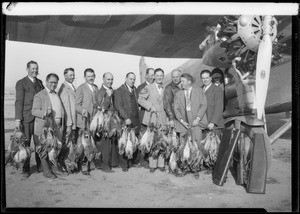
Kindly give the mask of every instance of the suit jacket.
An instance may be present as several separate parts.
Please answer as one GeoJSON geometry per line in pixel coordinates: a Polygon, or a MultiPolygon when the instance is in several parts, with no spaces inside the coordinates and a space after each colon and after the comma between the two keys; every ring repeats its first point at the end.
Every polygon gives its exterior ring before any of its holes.
{"type": "MultiPolygon", "coordinates": [[[[195,119],[198,117],[200,118],[199,126],[201,129],[205,129],[207,127],[208,123],[206,113],[207,105],[207,101],[204,93],[202,89],[194,85],[192,86],[191,97],[191,110],[192,118],[195,119]]],[[[186,128],[179,122],[181,118],[182,119],[187,122],[186,114],[186,110],[185,91],[181,90],[176,93],[174,101],[174,108],[175,116],[177,120],[175,124],[176,133],[177,132],[182,133],[186,132],[186,128]]]]}
{"type": "MultiPolygon", "coordinates": [[[[131,94],[129,90],[123,83],[115,92],[114,99],[115,108],[118,113],[118,114],[123,121],[127,119],[130,119],[136,121],[133,125],[136,126],[139,121],[139,112],[137,112],[137,115],[131,115],[131,113],[132,105],[130,96],[132,96],[132,92],[131,94]]],[[[135,97],[136,101],[136,107],[138,110],[137,92],[136,87],[133,87],[133,96],[135,97]]]]}
{"type": "Polygon", "coordinates": [[[224,126],[224,120],[222,114],[224,107],[224,93],[222,89],[218,86],[212,83],[210,87],[205,91],[205,93],[207,100],[207,108],[206,112],[208,121],[208,123],[213,123],[219,128],[225,127],[224,126]]]}
{"type": "Polygon", "coordinates": [[[61,86],[58,93],[61,99],[64,109],[64,113],[65,117],[64,122],[63,120],[65,126],[69,126],[71,125],[73,130],[77,129],[76,128],[77,122],[77,114],[75,109],[76,101],[76,93],[72,88],[69,83],[65,82],[61,84],[61,86]]]}
{"type": "MultiPolygon", "coordinates": [[[[52,107],[51,101],[48,93],[46,89],[43,89],[43,90],[36,94],[34,98],[32,110],[32,115],[35,116],[34,133],[35,134],[39,136],[41,135],[42,131],[42,129],[45,123],[45,119],[44,117],[48,108],[49,107],[53,108],[52,107]]],[[[62,103],[60,101],[61,107],[62,117],[62,121],[64,121],[64,112],[62,103]]],[[[60,131],[62,131],[64,127],[63,122],[60,131]]]]}
{"type": "MultiPolygon", "coordinates": [[[[140,105],[139,104],[140,108],[140,111],[139,116],[141,124],[142,123],[145,112],[146,109],[144,108],[140,105]]],[[[139,94],[143,88],[147,85],[146,80],[145,82],[138,86],[137,90],[137,94],[139,97],[139,94]]]]}
{"type": "Polygon", "coordinates": [[[97,91],[96,96],[97,106],[103,109],[108,110],[112,113],[115,111],[114,106],[113,99],[114,101],[114,93],[110,96],[107,95],[106,90],[103,86],[98,90],[97,91]]]}
{"type": "Polygon", "coordinates": [[[182,89],[177,85],[174,83],[172,82],[166,86],[164,91],[163,100],[164,108],[166,112],[167,116],[170,119],[168,120],[173,120],[175,119],[174,106],[174,98],[176,93],[182,89]]]}
{"type": "Polygon", "coordinates": [[[151,121],[158,125],[160,124],[165,125],[167,122],[167,118],[163,105],[163,90],[161,95],[160,96],[156,86],[156,85],[155,81],[154,83],[147,85],[143,88],[139,94],[138,101],[139,104],[146,109],[142,122],[144,125],[148,125],[150,120],[150,109],[151,107],[155,107],[157,114],[152,114],[151,121]]]}
{"type": "Polygon", "coordinates": [[[41,80],[40,80],[36,78],[37,82],[37,87],[35,90],[34,84],[29,78],[28,76],[27,76],[17,82],[15,87],[16,91],[15,112],[15,119],[18,119],[25,122],[31,122],[35,119],[31,112],[33,104],[34,96],[35,94],[44,89],[44,87],[41,80]]]}
{"type": "Polygon", "coordinates": [[[76,91],[76,103],[75,107],[77,114],[77,127],[82,128],[82,130],[85,126],[84,121],[83,123],[82,110],[84,109],[88,111],[90,121],[96,112],[95,110],[96,104],[96,95],[98,88],[95,84],[93,85],[94,89],[94,92],[92,92],[88,85],[89,84],[85,82],[78,87],[76,91]]]}

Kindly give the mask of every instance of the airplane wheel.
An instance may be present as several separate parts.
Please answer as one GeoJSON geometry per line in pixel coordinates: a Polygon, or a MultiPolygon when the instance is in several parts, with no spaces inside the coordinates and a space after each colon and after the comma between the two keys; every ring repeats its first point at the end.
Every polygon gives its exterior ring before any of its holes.
{"type": "MultiPolygon", "coordinates": [[[[238,149],[239,157],[242,158],[240,163],[244,165],[243,169],[244,169],[241,175],[242,179],[241,182],[247,185],[249,180],[249,174],[252,169],[251,170],[252,165],[251,163],[253,159],[254,153],[253,155],[254,145],[263,146],[264,143],[264,147],[261,149],[265,148],[265,153],[267,173],[268,175],[269,169],[270,171],[272,156],[271,149],[271,145],[268,137],[263,127],[257,127],[249,126],[245,124],[241,124],[241,129],[240,127],[241,133],[238,142],[238,149]],[[259,135],[260,137],[258,138],[255,136],[259,135]]],[[[260,154],[258,155],[263,155],[263,152],[260,154]]],[[[262,159],[263,161],[263,156],[262,159]]]]}

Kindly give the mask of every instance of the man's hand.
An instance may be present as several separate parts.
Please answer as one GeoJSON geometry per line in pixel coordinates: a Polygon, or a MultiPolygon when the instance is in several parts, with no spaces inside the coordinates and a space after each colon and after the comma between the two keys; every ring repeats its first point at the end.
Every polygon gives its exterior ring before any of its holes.
{"type": "Polygon", "coordinates": [[[56,124],[59,128],[61,125],[61,118],[56,118],[55,121],[56,124]]]}
{"type": "Polygon", "coordinates": [[[214,128],[214,124],[213,123],[209,123],[207,127],[210,131],[211,130],[214,128]]]}
{"type": "Polygon", "coordinates": [[[72,130],[72,126],[67,126],[66,130],[66,134],[71,134],[72,130]]]}
{"type": "Polygon", "coordinates": [[[181,119],[181,122],[183,126],[187,129],[191,128],[190,127],[190,125],[186,122],[181,119]]]}
{"type": "Polygon", "coordinates": [[[192,125],[194,127],[198,126],[200,121],[200,120],[201,119],[197,118],[193,120],[192,125]]]}
{"type": "Polygon", "coordinates": [[[174,120],[170,120],[169,123],[170,127],[174,128],[175,127],[175,123],[174,120]]]}
{"type": "Polygon", "coordinates": [[[150,112],[152,112],[156,113],[156,109],[153,105],[150,109],[150,112]]]}
{"type": "Polygon", "coordinates": [[[129,118],[125,120],[125,123],[126,125],[130,125],[132,123],[130,119],[129,118]]]}
{"type": "Polygon", "coordinates": [[[113,90],[111,89],[107,89],[106,92],[108,96],[111,96],[113,94],[113,90]]]}
{"type": "Polygon", "coordinates": [[[15,124],[17,129],[21,130],[22,126],[22,125],[20,120],[16,120],[15,122],[17,124],[15,124]]]}
{"type": "Polygon", "coordinates": [[[86,109],[83,109],[82,111],[82,115],[83,117],[87,117],[88,115],[88,113],[86,109]]]}
{"type": "Polygon", "coordinates": [[[46,116],[45,114],[46,117],[51,115],[52,111],[52,108],[50,107],[49,106],[46,112],[46,116]]]}

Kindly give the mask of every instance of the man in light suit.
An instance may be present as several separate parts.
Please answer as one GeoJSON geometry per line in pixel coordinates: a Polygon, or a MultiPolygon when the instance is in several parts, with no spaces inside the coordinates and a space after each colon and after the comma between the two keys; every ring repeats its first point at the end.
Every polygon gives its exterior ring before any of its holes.
{"type": "MultiPolygon", "coordinates": [[[[145,77],[146,81],[137,87],[137,95],[139,95],[139,94],[143,88],[147,85],[152,84],[154,81],[154,69],[152,68],[147,68],[146,71],[146,75],[145,77]]],[[[140,107],[139,117],[140,119],[140,123],[142,123],[143,118],[144,116],[145,110],[146,109],[141,106],[140,107]]],[[[147,127],[145,125],[141,124],[141,131],[143,133],[146,129],[147,127]]]]}
{"type": "MultiPolygon", "coordinates": [[[[46,120],[45,119],[49,116],[54,118],[55,124],[54,123],[55,129],[59,132],[56,132],[58,139],[62,142],[62,132],[64,127],[62,122],[64,119],[64,111],[63,106],[59,97],[55,90],[59,81],[59,77],[53,73],[49,73],[46,78],[46,88],[35,95],[32,109],[32,113],[35,117],[34,132],[35,137],[39,138],[41,136],[43,128],[45,124],[46,120]]],[[[41,162],[43,169],[43,173],[44,177],[51,178],[56,178],[55,174],[60,175],[65,175],[64,173],[60,172],[61,170],[54,166],[50,167],[49,161],[47,156],[47,158],[41,158],[41,162]]]]}
{"type": "Polygon", "coordinates": [[[197,141],[202,140],[202,130],[206,128],[207,124],[207,115],[206,117],[207,101],[205,95],[201,88],[191,85],[194,83],[194,79],[189,73],[184,73],[181,77],[182,90],[177,92],[175,96],[174,103],[174,110],[176,118],[179,123],[175,123],[176,127],[176,131],[183,135],[190,128],[192,132],[192,137],[197,141]]]}
{"type": "Polygon", "coordinates": [[[77,88],[76,93],[76,100],[75,109],[77,113],[77,126],[79,129],[90,128],[85,126],[88,125],[89,127],[89,124],[85,124],[84,119],[84,118],[87,120],[86,123],[91,122],[93,118],[96,113],[97,104],[96,99],[96,93],[98,89],[97,85],[94,84],[95,77],[95,73],[93,69],[89,68],[86,68],[84,72],[85,83],[82,84],[77,88]]]}
{"type": "MultiPolygon", "coordinates": [[[[38,72],[38,65],[36,61],[31,61],[27,63],[27,69],[28,75],[16,83],[16,87],[15,114],[16,128],[23,131],[27,139],[26,144],[28,146],[30,146],[32,135],[33,137],[34,149],[38,143],[38,139],[34,135],[34,117],[31,113],[33,102],[34,95],[40,91],[44,89],[44,87],[41,80],[37,78],[38,72]]],[[[24,163],[22,171],[22,178],[20,179],[25,179],[29,177],[30,173],[30,159],[24,163]]],[[[36,152],[35,154],[36,164],[38,174],[42,169],[39,156],[36,152]]]]}
{"type": "MultiPolygon", "coordinates": [[[[165,125],[167,122],[167,118],[166,114],[164,110],[163,101],[163,96],[164,88],[162,84],[164,77],[164,71],[160,68],[154,70],[154,75],[155,79],[154,83],[147,85],[143,88],[139,94],[138,101],[139,104],[146,109],[142,122],[146,126],[153,122],[156,125],[165,125]]],[[[150,172],[153,173],[158,167],[161,171],[165,171],[164,164],[165,166],[165,161],[163,155],[159,155],[158,159],[154,159],[153,157],[149,157],[149,162],[150,172]]]]}
{"type": "Polygon", "coordinates": [[[222,89],[218,86],[212,83],[211,71],[207,70],[203,70],[200,75],[202,81],[204,85],[203,88],[204,91],[207,99],[207,108],[206,112],[208,121],[207,129],[212,130],[214,130],[219,137],[220,137],[221,133],[221,130],[224,126],[224,120],[222,114],[224,107],[224,93],[222,89]]]}
{"type": "Polygon", "coordinates": [[[74,141],[75,143],[77,139],[76,124],[77,126],[77,116],[75,108],[76,100],[76,90],[73,84],[73,82],[75,78],[75,73],[73,68],[68,68],[64,70],[64,75],[65,81],[61,86],[58,93],[61,99],[64,109],[65,116],[65,120],[63,121],[65,129],[63,133],[70,136],[74,141]]]}
{"type": "MultiPolygon", "coordinates": [[[[118,148],[117,143],[118,143],[116,139],[107,137],[102,137],[99,142],[98,140],[97,143],[97,147],[101,152],[102,155],[100,168],[105,172],[108,173],[112,173],[115,171],[110,168],[115,167],[119,166],[119,159],[118,148]]],[[[113,83],[113,75],[109,72],[107,72],[103,74],[103,83],[101,87],[97,92],[96,97],[98,107],[102,109],[102,111],[107,113],[108,114],[112,115],[115,111],[113,100],[114,100],[114,92],[112,87],[113,83]]]]}
{"type": "MultiPolygon", "coordinates": [[[[202,130],[204,130],[208,124],[206,115],[207,101],[204,93],[201,88],[192,85],[194,82],[194,78],[188,73],[183,73],[181,77],[182,90],[177,92],[175,96],[174,102],[174,106],[175,116],[178,122],[179,123],[175,123],[175,127],[176,131],[180,133],[181,137],[190,129],[191,131],[192,139],[198,142],[202,140],[202,130]]],[[[197,170],[194,174],[196,178],[200,178],[197,170]]]]}

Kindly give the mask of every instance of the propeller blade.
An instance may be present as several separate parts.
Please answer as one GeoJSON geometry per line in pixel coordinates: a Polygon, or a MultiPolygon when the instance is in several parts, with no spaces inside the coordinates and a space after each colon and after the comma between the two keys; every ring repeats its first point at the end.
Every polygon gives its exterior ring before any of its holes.
{"type": "MultiPolygon", "coordinates": [[[[271,38],[268,32],[265,32],[265,33],[261,42],[259,46],[257,57],[256,78],[256,96],[257,118],[261,120],[264,113],[264,108],[266,100],[268,87],[270,71],[271,64],[272,50],[272,43],[271,38]]],[[[269,23],[271,19],[270,17],[266,16],[264,22],[265,27],[266,26],[270,24],[269,23]]],[[[267,26],[266,29],[268,28],[267,26]]]]}

